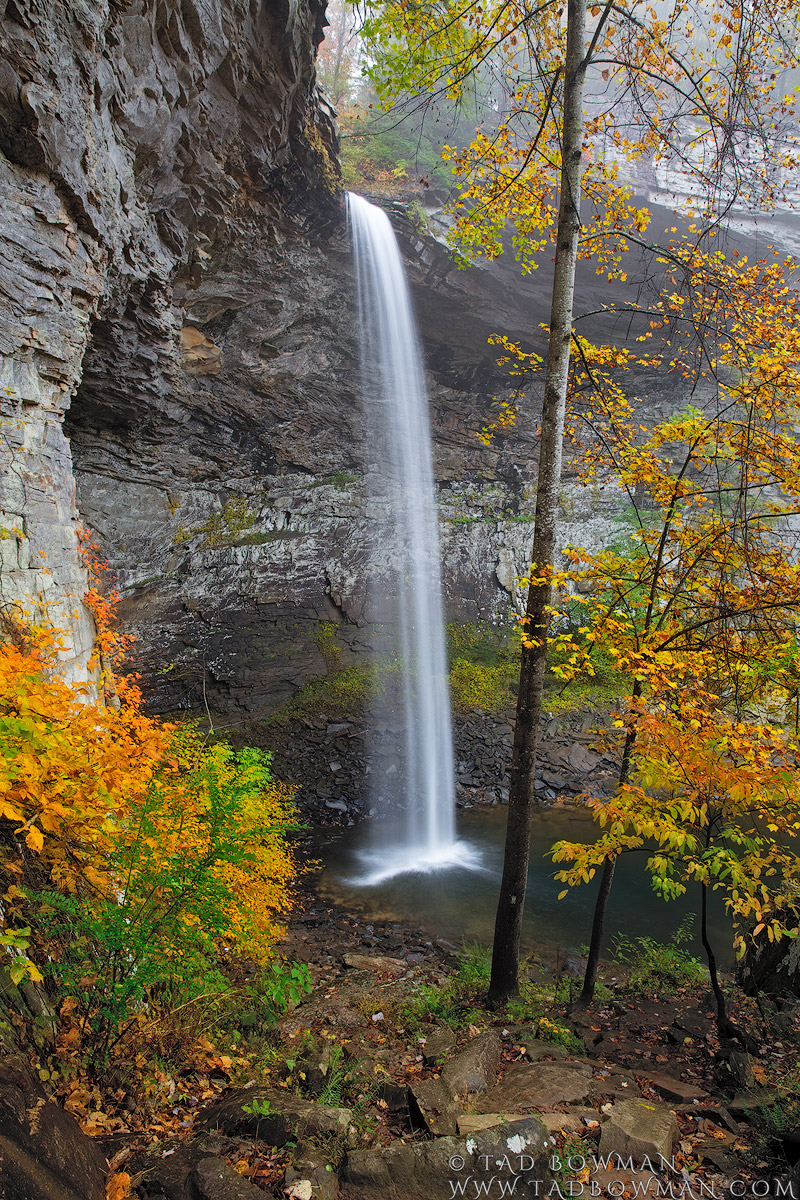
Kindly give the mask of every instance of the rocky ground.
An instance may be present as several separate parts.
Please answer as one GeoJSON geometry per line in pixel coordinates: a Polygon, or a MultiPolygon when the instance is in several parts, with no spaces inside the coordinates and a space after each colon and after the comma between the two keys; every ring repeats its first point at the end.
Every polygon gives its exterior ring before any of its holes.
{"type": "MultiPolygon", "coordinates": [[[[771,1014],[783,1031],[778,1041],[773,1028],[759,1060],[718,1044],[708,994],[687,988],[662,999],[633,996],[609,979],[601,1006],[577,1018],[551,1003],[549,1015],[534,1020],[521,1009],[497,1018],[466,998],[447,1009],[442,999],[458,965],[455,948],[393,923],[362,922],[308,894],[304,911],[294,920],[280,951],[309,966],[315,990],[270,1036],[272,1051],[262,1072],[242,1086],[228,1087],[223,1065],[212,1088],[213,1101],[187,1116],[184,1135],[138,1150],[107,1143],[118,1152],[114,1167],[130,1176],[134,1194],[146,1200],[255,1200],[259,1196],[333,1200],[450,1200],[455,1196],[710,1197],[714,1200],[779,1194],[791,1177],[760,1158],[753,1119],[769,1097],[763,1084],[768,1057],[777,1073],[794,1063],[798,1021],[791,1007],[771,1014]]],[[[540,994],[559,992],[556,967],[541,968],[540,994]]],[[[749,1030],[758,1037],[762,1030],[754,1015],[749,1030]]]]}

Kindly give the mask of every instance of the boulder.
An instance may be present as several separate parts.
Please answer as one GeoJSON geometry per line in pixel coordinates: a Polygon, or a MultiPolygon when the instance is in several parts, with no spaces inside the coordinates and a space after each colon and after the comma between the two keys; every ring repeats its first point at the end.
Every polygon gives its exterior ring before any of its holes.
{"type": "Polygon", "coordinates": [[[423,1126],[432,1134],[436,1136],[454,1135],[457,1131],[457,1118],[461,1111],[460,1106],[449,1089],[439,1079],[424,1079],[409,1085],[408,1094],[409,1110],[413,1124],[418,1127],[423,1126]]]}
{"type": "Polygon", "coordinates": [[[591,1066],[583,1062],[559,1063],[514,1063],[501,1080],[482,1097],[478,1107],[484,1111],[534,1112],[553,1109],[562,1104],[584,1103],[591,1095],[593,1087],[591,1066]]]}
{"type": "Polygon", "coordinates": [[[599,1150],[601,1155],[619,1155],[625,1158],[633,1157],[640,1161],[647,1156],[656,1166],[660,1158],[669,1159],[679,1135],[679,1130],[675,1114],[667,1106],[636,1098],[615,1103],[608,1118],[601,1127],[599,1150]]]}
{"type": "Polygon", "coordinates": [[[263,1200],[263,1192],[236,1172],[230,1164],[218,1157],[208,1157],[201,1160],[196,1166],[192,1180],[194,1188],[191,1194],[199,1200],[263,1200]]]}
{"type": "Polygon", "coordinates": [[[454,1095],[458,1095],[469,1092],[483,1092],[493,1084],[499,1067],[501,1054],[501,1040],[495,1032],[490,1031],[472,1039],[457,1053],[448,1060],[442,1071],[442,1080],[454,1095]]]}
{"type": "Polygon", "coordinates": [[[98,1147],[81,1130],[75,1118],[47,1097],[28,1060],[21,1053],[12,1053],[0,1059],[0,1196],[15,1200],[102,1200],[105,1194],[106,1161],[98,1147]]]}
{"type": "Polygon", "coordinates": [[[685,1082],[666,1073],[647,1071],[646,1078],[651,1084],[665,1099],[674,1101],[678,1103],[690,1103],[695,1100],[700,1100],[708,1097],[708,1090],[693,1084],[685,1082]]]}
{"type": "MultiPolygon", "coordinates": [[[[505,1115],[497,1113],[489,1113],[485,1114],[462,1114],[457,1119],[457,1129],[458,1135],[464,1137],[506,1123],[519,1121],[525,1119],[523,1115],[505,1115]]],[[[540,1119],[538,1113],[536,1119],[540,1119]]]]}
{"type": "Polygon", "coordinates": [[[535,1062],[545,1059],[556,1060],[563,1060],[568,1058],[569,1053],[565,1047],[555,1043],[551,1043],[537,1039],[529,1039],[519,1044],[524,1045],[526,1055],[530,1061],[535,1062]]]}
{"type": "Polygon", "coordinates": [[[550,1134],[564,1133],[569,1135],[585,1130],[587,1126],[587,1121],[598,1124],[604,1119],[604,1115],[592,1109],[577,1108],[564,1111],[548,1112],[537,1114],[538,1118],[550,1134]]]}
{"type": "Polygon", "coordinates": [[[447,1026],[438,1026],[425,1034],[425,1042],[423,1048],[423,1060],[427,1066],[433,1066],[442,1060],[456,1046],[456,1037],[454,1031],[447,1026]]]}
{"type": "Polygon", "coordinates": [[[186,1200],[187,1196],[196,1194],[196,1169],[204,1160],[222,1161],[218,1156],[223,1155],[227,1144],[225,1140],[215,1136],[204,1135],[184,1142],[176,1140],[160,1141],[144,1150],[135,1153],[126,1165],[126,1170],[136,1179],[137,1193],[148,1200],[186,1200]]]}
{"type": "Polygon", "coordinates": [[[538,1061],[545,1058],[562,1060],[569,1057],[570,1052],[562,1045],[539,1038],[537,1026],[533,1025],[522,1025],[509,1028],[508,1035],[514,1045],[524,1047],[527,1057],[532,1061],[538,1061]]]}
{"type": "Polygon", "coordinates": [[[752,1091],[756,1089],[758,1085],[753,1070],[753,1060],[747,1052],[737,1047],[724,1047],[719,1052],[714,1074],[716,1084],[723,1092],[731,1094],[741,1090],[752,1091]]]}
{"type": "Polygon", "coordinates": [[[438,1200],[453,1194],[453,1185],[465,1184],[469,1195],[477,1194],[474,1188],[490,1184],[489,1196],[499,1191],[499,1182],[492,1187],[491,1180],[513,1183],[516,1177],[524,1183],[521,1193],[534,1195],[536,1180],[543,1183],[539,1194],[546,1195],[550,1180],[547,1164],[546,1134],[539,1122],[530,1117],[458,1138],[450,1137],[437,1138],[433,1141],[389,1146],[376,1150],[348,1152],[341,1174],[341,1196],[347,1200],[438,1200]]]}
{"type": "Polygon", "coordinates": [[[709,1118],[719,1125],[724,1127],[730,1132],[738,1136],[739,1132],[739,1126],[727,1109],[713,1102],[699,1103],[695,1101],[690,1104],[675,1105],[675,1111],[697,1117],[704,1117],[709,1118]]]}
{"type": "Polygon", "coordinates": [[[633,1073],[624,1070],[604,1069],[594,1076],[594,1084],[595,1094],[607,1100],[625,1099],[638,1096],[640,1091],[633,1073]]]}
{"type": "Polygon", "coordinates": [[[287,1141],[310,1136],[323,1138],[349,1136],[351,1125],[351,1111],[343,1108],[325,1105],[293,1097],[278,1089],[255,1087],[237,1089],[205,1110],[197,1120],[196,1128],[200,1130],[217,1130],[227,1135],[250,1136],[273,1146],[283,1146],[287,1141]]]}
{"type": "Polygon", "coordinates": [[[308,1193],[309,1200],[336,1200],[339,1192],[338,1174],[326,1160],[324,1155],[314,1145],[308,1145],[301,1148],[291,1164],[285,1170],[285,1185],[290,1196],[298,1197],[298,1193],[305,1189],[308,1193]],[[301,1188],[302,1184],[308,1184],[306,1189],[301,1188]]]}

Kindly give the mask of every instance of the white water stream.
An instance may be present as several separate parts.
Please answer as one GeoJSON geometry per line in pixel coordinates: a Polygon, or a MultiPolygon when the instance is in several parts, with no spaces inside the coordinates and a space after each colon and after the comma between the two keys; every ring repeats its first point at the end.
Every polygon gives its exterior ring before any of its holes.
{"type": "Polygon", "coordinates": [[[470,864],[472,850],[456,840],[453,750],[442,609],[438,529],[427,396],[419,342],[405,272],[394,232],[385,213],[359,196],[348,194],[348,213],[353,242],[358,298],[368,486],[372,513],[391,513],[372,538],[376,549],[371,568],[370,608],[385,634],[380,661],[398,662],[400,693],[390,688],[392,699],[377,697],[367,743],[374,769],[370,777],[373,807],[378,812],[372,849],[363,856],[361,884],[374,884],[401,873],[470,864]],[[386,769],[373,764],[387,762],[386,733],[397,731],[402,724],[402,762],[386,769]],[[393,781],[403,779],[402,789],[393,781]]]}

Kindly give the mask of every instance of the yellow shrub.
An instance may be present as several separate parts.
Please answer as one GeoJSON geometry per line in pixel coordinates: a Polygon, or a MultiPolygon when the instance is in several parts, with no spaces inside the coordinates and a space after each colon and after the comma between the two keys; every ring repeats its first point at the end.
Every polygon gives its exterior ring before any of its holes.
{"type": "Polygon", "coordinates": [[[290,788],[271,779],[268,754],[257,750],[234,751],[225,744],[206,746],[194,727],[165,724],[144,714],[137,687],[117,679],[118,708],[88,701],[85,687],[67,684],[55,675],[54,638],[39,637],[36,645],[18,636],[0,645],[0,863],[6,882],[5,908],[7,931],[30,917],[47,891],[46,909],[73,923],[92,922],[87,936],[127,954],[122,942],[128,937],[139,955],[179,959],[188,946],[208,952],[218,943],[263,960],[277,932],[276,919],[290,904],[295,861],[285,835],[294,818],[290,788]]]}

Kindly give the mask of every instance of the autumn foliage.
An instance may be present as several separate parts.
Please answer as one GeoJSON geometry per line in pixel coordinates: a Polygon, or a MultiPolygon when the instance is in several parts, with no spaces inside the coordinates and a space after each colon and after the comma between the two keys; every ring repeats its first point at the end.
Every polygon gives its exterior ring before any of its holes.
{"type": "Polygon", "coordinates": [[[145,714],[138,687],[122,678],[114,679],[115,705],[96,702],[85,685],[70,685],[56,674],[57,639],[46,632],[8,623],[8,637],[0,646],[0,860],[5,878],[3,942],[10,948],[12,979],[47,977],[61,994],[77,996],[91,1056],[101,1061],[149,988],[191,986],[191,976],[207,977],[224,957],[245,956],[254,963],[268,961],[280,917],[290,904],[296,867],[286,834],[294,820],[290,788],[271,779],[268,754],[251,748],[236,752],[224,744],[208,745],[194,726],[162,723],[145,714]]]}
{"type": "Polygon", "coordinates": [[[792,847],[800,832],[800,789],[796,784],[800,747],[774,726],[738,720],[716,709],[701,694],[685,692],[669,703],[657,706],[631,705],[627,720],[636,730],[636,752],[630,776],[610,799],[591,798],[589,804],[601,833],[592,845],[558,842],[552,856],[561,866],[556,876],[569,885],[588,881],[605,859],[630,850],[648,850],[646,867],[655,889],[667,900],[685,894],[693,885],[723,892],[737,947],[743,950],[749,937],[763,935],[771,941],[795,933],[800,862],[792,847]]]}

